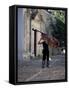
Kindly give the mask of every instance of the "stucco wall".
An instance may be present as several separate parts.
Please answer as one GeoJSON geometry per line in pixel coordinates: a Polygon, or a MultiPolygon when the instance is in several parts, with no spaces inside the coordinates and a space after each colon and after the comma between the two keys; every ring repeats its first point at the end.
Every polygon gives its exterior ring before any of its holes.
{"type": "Polygon", "coordinates": [[[18,60],[23,60],[23,55],[24,43],[24,16],[23,9],[22,8],[18,8],[18,60]]]}

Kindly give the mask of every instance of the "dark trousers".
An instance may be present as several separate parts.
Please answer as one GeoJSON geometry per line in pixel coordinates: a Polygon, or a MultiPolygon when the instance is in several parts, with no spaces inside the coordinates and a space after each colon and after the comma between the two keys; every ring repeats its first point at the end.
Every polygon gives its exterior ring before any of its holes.
{"type": "Polygon", "coordinates": [[[45,64],[45,62],[46,58],[47,60],[47,68],[49,65],[49,51],[44,51],[46,52],[43,52],[42,64],[43,68],[45,64]]]}

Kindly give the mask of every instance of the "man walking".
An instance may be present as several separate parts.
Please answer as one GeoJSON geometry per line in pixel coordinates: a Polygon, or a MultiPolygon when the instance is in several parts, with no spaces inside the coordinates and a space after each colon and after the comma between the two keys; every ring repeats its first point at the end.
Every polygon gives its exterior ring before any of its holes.
{"type": "Polygon", "coordinates": [[[45,66],[45,61],[47,58],[47,67],[49,67],[49,54],[48,41],[46,35],[47,34],[41,33],[41,37],[38,43],[38,44],[42,44],[43,45],[43,49],[42,54],[43,52],[42,64],[42,68],[46,67],[45,66]]]}

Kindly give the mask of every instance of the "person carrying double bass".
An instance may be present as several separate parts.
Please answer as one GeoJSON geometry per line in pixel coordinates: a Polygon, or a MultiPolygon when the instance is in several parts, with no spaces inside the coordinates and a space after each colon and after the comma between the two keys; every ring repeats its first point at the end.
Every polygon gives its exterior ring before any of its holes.
{"type": "Polygon", "coordinates": [[[49,67],[49,51],[48,42],[46,34],[42,33],[41,32],[41,37],[38,43],[38,44],[42,44],[43,48],[42,53],[43,54],[42,61],[42,68],[46,67],[45,66],[45,61],[47,58],[47,67],[49,67]]]}

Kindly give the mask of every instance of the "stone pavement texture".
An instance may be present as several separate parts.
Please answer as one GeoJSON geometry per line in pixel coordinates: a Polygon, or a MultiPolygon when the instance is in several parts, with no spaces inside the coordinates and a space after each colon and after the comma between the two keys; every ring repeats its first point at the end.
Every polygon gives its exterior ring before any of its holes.
{"type": "Polygon", "coordinates": [[[56,80],[65,79],[65,55],[56,55],[58,56],[53,56],[51,62],[50,60],[50,64],[49,68],[45,67],[46,68],[42,68],[42,60],[40,59],[24,60],[23,62],[18,63],[18,81],[21,82],[34,81],[49,80],[56,80]]]}

